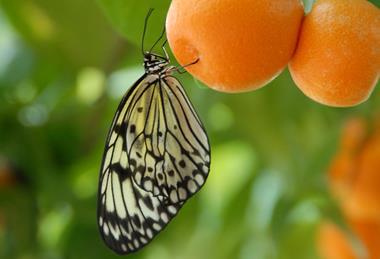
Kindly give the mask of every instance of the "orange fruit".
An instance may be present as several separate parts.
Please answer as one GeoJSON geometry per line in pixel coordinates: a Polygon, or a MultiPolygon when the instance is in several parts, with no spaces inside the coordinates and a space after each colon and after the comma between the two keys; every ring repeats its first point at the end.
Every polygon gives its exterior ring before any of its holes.
{"type": "Polygon", "coordinates": [[[317,249],[322,259],[339,259],[362,258],[375,259],[380,258],[380,249],[379,245],[380,241],[380,226],[379,222],[375,222],[355,220],[349,220],[349,225],[352,230],[352,233],[360,243],[363,249],[355,251],[354,247],[360,248],[354,243],[354,239],[350,239],[348,234],[344,233],[338,226],[333,223],[326,221],[322,222],[317,232],[317,249]],[[359,253],[363,255],[360,258],[359,253]]]}
{"type": "Polygon", "coordinates": [[[210,87],[216,90],[226,92],[241,92],[256,89],[266,84],[282,71],[289,61],[296,45],[299,29],[303,16],[303,7],[300,0],[283,0],[279,1],[267,0],[173,0],[169,9],[166,24],[168,42],[178,62],[183,66],[199,59],[198,63],[185,67],[191,74],[210,87]]]}
{"type": "MultiPolygon", "coordinates": [[[[380,258],[380,176],[378,173],[380,170],[380,122],[376,120],[370,125],[364,120],[356,118],[349,121],[344,128],[340,144],[340,149],[331,166],[329,172],[330,186],[342,209],[343,214],[353,232],[361,242],[363,250],[367,258],[371,259],[380,258]]],[[[323,223],[320,227],[318,234],[318,243],[319,249],[324,258],[330,259],[339,258],[353,258],[354,254],[352,247],[347,238],[334,224],[328,223],[323,223]]],[[[355,258],[363,258],[364,254],[362,257],[354,257],[355,258]]]]}
{"type": "Polygon", "coordinates": [[[340,148],[343,150],[354,153],[357,153],[360,148],[362,147],[366,139],[368,131],[368,127],[367,123],[364,119],[360,118],[352,118],[346,122],[343,129],[342,136],[340,144],[340,148]]]}
{"type": "Polygon", "coordinates": [[[358,153],[359,154],[365,142],[365,139],[367,135],[367,125],[365,121],[359,118],[355,118],[348,121],[344,126],[339,149],[337,154],[332,161],[328,171],[329,173],[329,180],[330,188],[334,196],[340,201],[344,201],[351,193],[353,184],[357,176],[358,153]]]}
{"type": "Polygon", "coordinates": [[[380,221],[375,222],[371,221],[351,220],[350,223],[354,232],[361,241],[365,249],[369,259],[376,259],[380,258],[380,221]]]}
{"type": "Polygon", "coordinates": [[[330,166],[329,171],[329,181],[330,189],[335,198],[339,201],[343,201],[350,195],[353,183],[355,179],[357,171],[355,171],[356,167],[356,157],[351,153],[346,151],[342,151],[336,155],[330,166]]]}
{"type": "Polygon", "coordinates": [[[349,241],[345,234],[334,224],[330,222],[323,222],[319,227],[317,234],[317,248],[322,259],[354,259],[359,258],[355,254],[354,250],[353,250],[349,241]]]}
{"type": "Polygon", "coordinates": [[[369,139],[360,154],[358,161],[357,170],[354,183],[353,183],[350,195],[343,204],[343,208],[349,216],[369,220],[377,220],[380,224],[380,158],[380,134],[378,133],[369,139]]]}
{"type": "Polygon", "coordinates": [[[341,204],[342,209],[347,217],[366,220],[377,220],[380,224],[380,174],[378,173],[380,170],[380,124],[376,121],[369,126],[363,119],[356,118],[349,121],[344,128],[340,145],[340,149],[329,167],[329,182],[331,191],[341,204]],[[371,132],[368,131],[373,127],[371,132]]]}
{"type": "Polygon", "coordinates": [[[364,0],[317,0],[311,11],[304,19],[297,48],[289,66],[292,77],[296,84],[305,95],[318,102],[326,105],[340,107],[353,106],[367,100],[377,82],[380,72],[380,10],[368,1],[364,0]]]}

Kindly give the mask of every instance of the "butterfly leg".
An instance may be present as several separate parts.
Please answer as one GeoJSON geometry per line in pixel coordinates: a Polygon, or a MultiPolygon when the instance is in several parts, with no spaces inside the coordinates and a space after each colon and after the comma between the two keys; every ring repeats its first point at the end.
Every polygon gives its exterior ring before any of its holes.
{"type": "Polygon", "coordinates": [[[165,55],[166,59],[170,62],[170,58],[166,49],[165,46],[167,43],[167,39],[166,39],[163,44],[162,47],[162,49],[165,55]]]}
{"type": "Polygon", "coordinates": [[[183,66],[179,66],[175,67],[172,68],[171,71],[176,72],[180,74],[183,74],[187,72],[188,71],[184,70],[185,68],[193,65],[199,62],[199,58],[196,59],[196,60],[183,66]]]}

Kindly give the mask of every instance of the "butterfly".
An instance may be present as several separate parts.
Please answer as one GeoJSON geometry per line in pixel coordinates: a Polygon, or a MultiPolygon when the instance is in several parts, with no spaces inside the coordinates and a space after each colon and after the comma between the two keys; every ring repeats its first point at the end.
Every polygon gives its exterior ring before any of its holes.
{"type": "MultiPolygon", "coordinates": [[[[163,45],[165,56],[154,54],[152,50],[158,40],[149,51],[143,52],[145,74],[135,82],[122,99],[118,107],[107,137],[100,173],[98,195],[98,226],[102,237],[107,246],[119,254],[127,254],[137,251],[149,243],[177,214],[186,201],[201,189],[205,182],[209,173],[210,165],[210,147],[208,137],[204,127],[187,96],[180,82],[173,75],[179,69],[170,65],[169,57],[163,45]]],[[[144,50],[144,38],[148,19],[152,11],[150,10],[145,21],[142,45],[144,50]]]]}

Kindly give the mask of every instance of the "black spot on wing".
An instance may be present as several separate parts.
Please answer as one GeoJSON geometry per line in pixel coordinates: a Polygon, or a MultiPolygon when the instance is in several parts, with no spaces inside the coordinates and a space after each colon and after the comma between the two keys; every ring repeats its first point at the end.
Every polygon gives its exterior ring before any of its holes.
{"type": "Polygon", "coordinates": [[[184,160],[181,160],[179,163],[180,167],[185,168],[186,166],[186,164],[184,160]]]}

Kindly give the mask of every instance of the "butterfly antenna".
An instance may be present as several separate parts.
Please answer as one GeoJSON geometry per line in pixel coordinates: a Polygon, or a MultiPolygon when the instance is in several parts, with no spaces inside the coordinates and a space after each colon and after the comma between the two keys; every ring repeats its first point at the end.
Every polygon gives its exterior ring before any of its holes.
{"type": "Polygon", "coordinates": [[[165,26],[164,27],[161,33],[161,34],[154,44],[153,45],[150,50],[151,53],[154,48],[161,40],[164,36],[166,31],[165,26]]]}
{"type": "Polygon", "coordinates": [[[147,29],[147,26],[149,18],[154,10],[153,8],[150,8],[145,18],[144,27],[142,39],[141,46],[141,50],[144,57],[144,45],[145,37],[147,29]]]}

